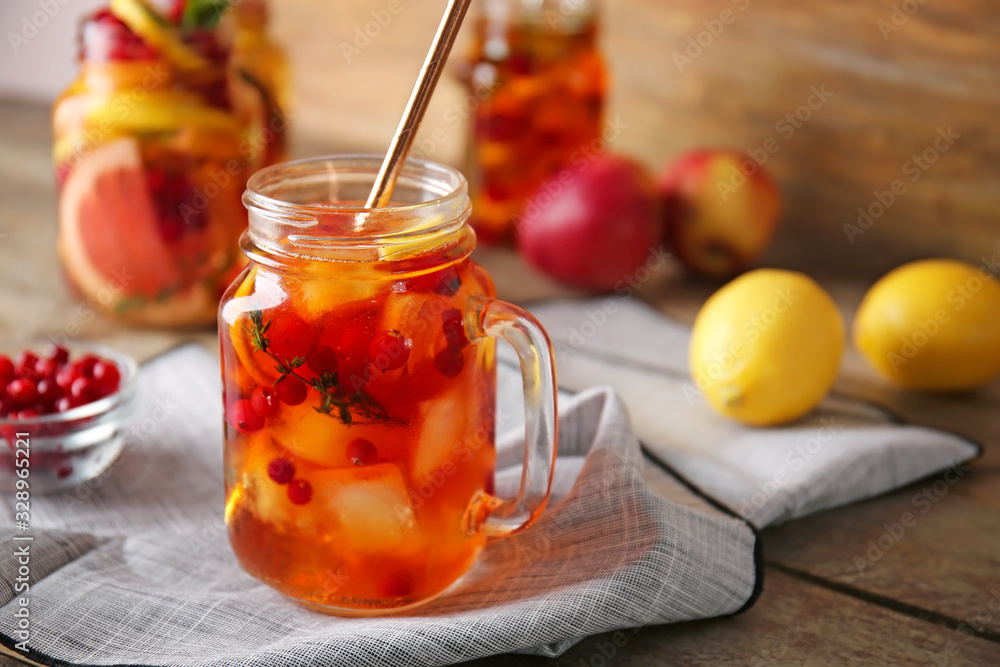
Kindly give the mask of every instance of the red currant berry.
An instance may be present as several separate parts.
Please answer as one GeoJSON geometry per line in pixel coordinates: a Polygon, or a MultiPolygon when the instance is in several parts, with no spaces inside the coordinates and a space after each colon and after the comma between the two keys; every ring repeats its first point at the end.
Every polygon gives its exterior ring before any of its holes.
{"type": "Polygon", "coordinates": [[[363,466],[372,464],[377,460],[378,456],[377,450],[373,444],[367,440],[359,438],[354,440],[349,443],[346,449],[347,456],[355,466],[363,466]]]}
{"type": "Polygon", "coordinates": [[[93,378],[93,371],[95,367],[101,360],[96,355],[86,355],[75,362],[73,366],[81,377],[88,378],[93,378]]]}
{"type": "Polygon", "coordinates": [[[57,399],[54,406],[57,413],[64,413],[80,405],[73,397],[64,395],[57,399]]]}
{"type": "Polygon", "coordinates": [[[310,350],[306,357],[306,364],[309,369],[318,375],[326,373],[334,373],[337,369],[337,356],[333,348],[327,345],[319,345],[310,350]]]}
{"type": "Polygon", "coordinates": [[[46,357],[56,362],[60,366],[65,365],[69,359],[69,352],[65,347],[58,345],[52,345],[47,350],[46,357]]]}
{"type": "Polygon", "coordinates": [[[39,359],[37,355],[29,350],[24,350],[18,356],[16,362],[17,371],[20,376],[28,375],[33,373],[39,359]]]}
{"type": "Polygon", "coordinates": [[[350,358],[361,359],[366,358],[372,337],[369,328],[365,323],[359,322],[353,322],[342,331],[337,350],[341,357],[346,358],[350,358]]]}
{"type": "Polygon", "coordinates": [[[455,267],[448,267],[448,268],[413,278],[407,281],[409,289],[419,292],[427,292],[431,291],[442,296],[450,297],[457,293],[462,284],[455,267]]]}
{"type": "Polygon", "coordinates": [[[13,380],[16,374],[14,364],[9,357],[0,355],[0,384],[6,385],[8,383],[13,380]]]}
{"type": "Polygon", "coordinates": [[[292,376],[285,376],[278,381],[274,387],[278,399],[284,404],[293,406],[301,404],[306,400],[307,394],[307,388],[303,381],[296,377],[292,376]]]}
{"type": "Polygon", "coordinates": [[[397,571],[381,578],[379,591],[381,595],[387,598],[398,598],[411,595],[415,588],[415,583],[413,574],[405,571],[397,571]]]}
{"type": "Polygon", "coordinates": [[[75,368],[71,366],[65,366],[57,372],[55,378],[56,384],[65,392],[69,392],[73,382],[80,376],[75,368]]]}
{"type": "Polygon", "coordinates": [[[187,3],[186,0],[173,0],[167,12],[167,15],[171,22],[176,25],[180,25],[187,3]]]}
{"type": "Polygon", "coordinates": [[[447,310],[442,313],[442,322],[443,330],[449,346],[456,349],[460,349],[466,346],[469,341],[465,330],[464,319],[461,312],[457,309],[452,308],[447,310]]]}
{"type": "Polygon", "coordinates": [[[295,479],[290,482],[288,486],[287,492],[289,500],[294,504],[299,505],[304,505],[310,502],[312,498],[313,492],[312,486],[308,481],[300,479],[295,479]]]}
{"type": "Polygon", "coordinates": [[[92,371],[93,377],[99,388],[101,396],[107,396],[117,391],[120,385],[121,375],[116,363],[106,360],[102,360],[95,365],[92,371]]]}
{"type": "Polygon", "coordinates": [[[257,386],[251,394],[250,400],[253,410],[263,418],[266,419],[276,414],[279,408],[279,400],[276,392],[274,388],[263,386],[257,386]]]}
{"type": "Polygon", "coordinates": [[[38,391],[36,382],[32,379],[23,377],[12,380],[7,387],[7,395],[16,405],[25,406],[33,404],[38,399],[38,391]]]}
{"type": "Polygon", "coordinates": [[[39,402],[48,407],[54,407],[55,403],[62,395],[62,391],[53,378],[44,378],[37,383],[38,398],[39,402]]]}
{"type": "Polygon", "coordinates": [[[271,480],[280,485],[288,484],[293,480],[295,473],[295,469],[294,464],[287,459],[283,458],[275,458],[268,464],[267,473],[271,480]]]}
{"type": "Polygon", "coordinates": [[[36,418],[40,416],[40,412],[34,408],[27,408],[16,413],[12,416],[17,419],[24,420],[36,418]]]}
{"type": "Polygon", "coordinates": [[[434,361],[435,368],[443,375],[447,377],[454,378],[461,374],[464,366],[464,358],[461,351],[452,347],[446,347],[436,354],[434,361]]]}
{"type": "Polygon", "coordinates": [[[37,360],[35,367],[35,371],[38,376],[44,378],[53,378],[59,369],[59,364],[54,360],[45,358],[37,360]]]}
{"type": "Polygon", "coordinates": [[[94,380],[88,377],[78,377],[73,382],[70,388],[70,392],[71,396],[79,401],[81,405],[97,400],[100,396],[98,387],[94,380]]]}
{"type": "Polygon", "coordinates": [[[448,297],[452,296],[458,292],[462,284],[455,267],[449,267],[441,272],[440,278],[434,286],[433,291],[437,294],[448,297]]]}
{"type": "Polygon", "coordinates": [[[267,333],[269,344],[269,351],[283,361],[289,361],[298,356],[304,356],[307,350],[311,347],[315,337],[315,333],[310,325],[298,315],[292,312],[278,312],[272,318],[267,333]]]}
{"type": "Polygon", "coordinates": [[[509,71],[516,75],[526,76],[531,74],[535,68],[535,63],[531,56],[523,52],[512,53],[507,59],[505,63],[509,71]]]}
{"type": "Polygon", "coordinates": [[[57,478],[61,479],[65,479],[69,477],[73,474],[73,469],[72,465],[68,464],[64,464],[58,468],[56,472],[57,478]]]}
{"type": "Polygon", "coordinates": [[[264,426],[264,419],[254,411],[250,402],[248,399],[240,399],[231,406],[229,413],[229,420],[231,425],[240,433],[248,433],[256,431],[264,426]]]}
{"type": "Polygon", "coordinates": [[[340,366],[340,371],[338,375],[339,384],[354,391],[361,389],[368,385],[372,378],[373,372],[369,367],[368,359],[362,358],[354,357],[344,359],[340,366]]]}
{"type": "Polygon", "coordinates": [[[6,417],[11,414],[12,411],[15,411],[15,406],[12,400],[8,397],[0,398],[0,417],[6,417]]]}
{"type": "Polygon", "coordinates": [[[385,371],[395,370],[405,365],[409,357],[410,351],[410,341],[397,330],[379,331],[373,338],[369,347],[369,357],[378,369],[385,371]]]}

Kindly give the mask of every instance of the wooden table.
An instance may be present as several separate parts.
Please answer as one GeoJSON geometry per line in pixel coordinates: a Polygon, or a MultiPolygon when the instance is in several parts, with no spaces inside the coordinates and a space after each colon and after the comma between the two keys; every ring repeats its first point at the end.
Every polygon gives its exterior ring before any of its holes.
{"type": "MultiPolygon", "coordinates": [[[[935,488],[933,478],[867,502],[830,511],[764,531],[765,582],[762,596],[750,610],[739,616],[601,635],[586,640],[557,660],[502,655],[470,665],[562,665],[569,666],[697,664],[712,665],[879,664],[1000,665],[1000,382],[974,394],[946,397],[913,395],[887,388],[851,350],[836,389],[883,403],[908,420],[953,430],[985,445],[984,454],[957,483],[935,488]],[[913,510],[913,497],[927,488],[934,496],[934,505],[887,550],[860,572],[856,562],[903,513],[913,510]]],[[[180,334],[122,328],[78,308],[64,290],[55,252],[56,218],[49,153],[48,109],[0,101],[0,340],[12,340],[77,331],[80,339],[99,340],[125,350],[142,360],[190,338],[215,349],[214,331],[180,334]]],[[[688,281],[670,272],[643,286],[641,296],[672,317],[689,321],[713,286],[688,281]]],[[[503,298],[524,302],[563,292],[528,271],[510,254],[493,252],[478,257],[495,276],[503,298]]],[[[836,280],[825,282],[849,319],[865,286],[836,280]]],[[[661,482],[652,463],[649,475],[653,488],[661,482]]],[[[19,664],[0,656],[0,665],[19,664]]]]}

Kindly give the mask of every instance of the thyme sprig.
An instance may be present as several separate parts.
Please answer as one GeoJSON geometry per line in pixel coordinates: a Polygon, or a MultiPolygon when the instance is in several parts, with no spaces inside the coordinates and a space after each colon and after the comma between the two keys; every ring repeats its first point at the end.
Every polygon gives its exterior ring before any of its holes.
{"type": "Polygon", "coordinates": [[[248,335],[255,350],[264,353],[275,362],[275,369],[280,375],[274,384],[289,376],[297,378],[320,395],[320,406],[312,408],[320,413],[339,419],[346,425],[374,422],[397,421],[389,415],[379,402],[360,388],[352,390],[341,383],[337,372],[324,372],[311,379],[306,378],[297,371],[305,362],[305,358],[300,356],[282,359],[271,350],[268,335],[272,320],[265,320],[262,311],[249,311],[250,326],[243,324],[243,329],[248,335]],[[355,413],[363,418],[363,421],[355,420],[355,413]]]}

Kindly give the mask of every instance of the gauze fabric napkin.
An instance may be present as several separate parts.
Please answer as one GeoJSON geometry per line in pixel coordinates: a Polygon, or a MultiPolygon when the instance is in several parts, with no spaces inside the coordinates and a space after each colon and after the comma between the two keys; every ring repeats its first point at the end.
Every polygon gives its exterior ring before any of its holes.
{"type": "MultiPolygon", "coordinates": [[[[760,589],[759,543],[751,526],[677,484],[660,486],[656,495],[644,483],[639,445],[711,499],[762,526],[873,496],[976,456],[977,446],[948,433],[900,424],[877,408],[844,396],[826,401],[816,413],[792,425],[774,429],[747,429],[717,416],[707,406],[686,372],[687,328],[625,298],[548,304],[533,309],[556,343],[560,384],[566,389],[560,404],[560,450],[553,501],[537,524],[520,535],[490,543],[473,571],[447,594],[408,616],[365,619],[332,618],[305,611],[240,571],[228,547],[222,522],[221,432],[217,361],[199,349],[186,347],[144,366],[140,381],[141,412],[124,455],[102,483],[57,496],[33,499],[29,656],[44,663],[172,665],[441,665],[492,654],[518,652],[558,655],[583,636],[605,630],[725,615],[747,607],[760,589]]],[[[498,491],[517,487],[520,411],[519,375],[509,356],[502,353],[498,376],[498,491]]],[[[16,643],[18,598],[0,586],[0,638],[8,648],[16,643]]],[[[12,585],[19,569],[12,548],[0,551],[0,578],[12,585]]],[[[8,498],[0,540],[11,546],[13,515],[8,498]]]]}
{"type": "Polygon", "coordinates": [[[627,405],[638,437],[651,453],[701,490],[760,528],[874,496],[965,462],[979,454],[978,446],[958,436],[929,428],[902,424],[897,419],[876,406],[845,396],[830,396],[813,413],[795,423],[776,428],[750,428],[722,417],[713,412],[689,374],[687,358],[690,329],[631,299],[622,297],[546,304],[531,309],[548,331],[555,347],[560,385],[573,391],[600,384],[612,387],[627,405]]]}
{"type": "MultiPolygon", "coordinates": [[[[737,612],[752,600],[760,584],[757,537],[747,523],[721,512],[677,484],[663,497],[650,491],[643,481],[642,458],[623,405],[611,390],[594,388],[562,401],[558,460],[553,502],[534,527],[516,536],[490,542],[472,571],[445,595],[407,616],[339,619],[306,611],[242,572],[229,548],[222,519],[221,411],[217,360],[199,348],[185,347],[145,365],[140,375],[140,414],[128,437],[125,453],[103,479],[61,494],[31,499],[31,542],[29,591],[13,595],[17,574],[11,498],[4,501],[0,557],[0,639],[11,650],[27,635],[28,657],[45,664],[238,666],[315,665],[384,666],[443,665],[487,655],[517,651],[556,656],[583,636],[612,629],[709,617],[737,612]],[[20,628],[16,610],[28,608],[28,629],[20,628]]],[[[498,445],[498,489],[516,487],[519,455],[516,432],[498,445]]],[[[501,415],[519,412],[518,370],[500,363],[500,393],[515,404],[500,403],[501,415]]]]}

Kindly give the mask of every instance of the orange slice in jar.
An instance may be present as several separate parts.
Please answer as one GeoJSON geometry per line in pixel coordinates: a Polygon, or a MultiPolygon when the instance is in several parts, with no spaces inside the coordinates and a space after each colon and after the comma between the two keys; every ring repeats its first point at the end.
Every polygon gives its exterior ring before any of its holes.
{"type": "Polygon", "coordinates": [[[353,468],[354,464],[347,451],[348,444],[355,439],[365,439],[372,443],[377,451],[377,460],[394,460],[406,454],[398,433],[393,433],[391,426],[375,423],[362,423],[345,424],[337,415],[335,407],[333,414],[323,414],[316,409],[320,404],[317,392],[309,388],[309,399],[297,406],[282,405],[280,416],[270,428],[272,437],[294,455],[295,460],[304,460],[316,465],[329,468],[353,468]]]}
{"type": "Polygon", "coordinates": [[[258,385],[269,386],[280,377],[273,362],[265,353],[256,349],[251,332],[252,327],[251,312],[272,308],[282,303],[284,296],[278,284],[277,277],[272,274],[259,274],[256,267],[251,267],[243,281],[224,306],[222,312],[222,320],[230,326],[230,333],[233,346],[242,367],[258,385]]]}
{"type": "Polygon", "coordinates": [[[150,45],[156,48],[172,63],[180,69],[189,70],[199,69],[208,65],[208,61],[184,43],[175,27],[143,0],[111,0],[109,7],[113,14],[150,45]]]}

